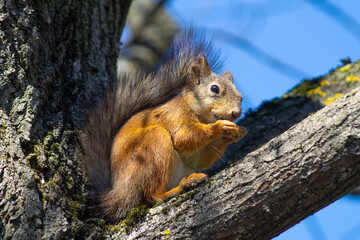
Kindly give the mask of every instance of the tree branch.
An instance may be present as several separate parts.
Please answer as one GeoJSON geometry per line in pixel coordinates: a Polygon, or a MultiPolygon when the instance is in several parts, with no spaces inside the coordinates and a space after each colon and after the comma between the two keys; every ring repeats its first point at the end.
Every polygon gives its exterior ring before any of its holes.
{"type": "Polygon", "coordinates": [[[160,239],[169,236],[173,239],[183,239],[187,238],[202,239],[269,239],[284,231],[303,219],[341,197],[360,183],[360,103],[360,88],[357,88],[336,102],[315,113],[258,149],[244,157],[242,161],[215,175],[210,181],[195,189],[170,200],[150,210],[143,221],[126,232],[114,234],[109,238],[136,239],[160,239]]]}

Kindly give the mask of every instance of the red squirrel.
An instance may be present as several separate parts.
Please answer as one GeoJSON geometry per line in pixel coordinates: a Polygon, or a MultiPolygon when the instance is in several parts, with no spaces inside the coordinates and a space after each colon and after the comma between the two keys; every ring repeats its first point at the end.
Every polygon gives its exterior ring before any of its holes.
{"type": "Polygon", "coordinates": [[[82,132],[81,140],[86,156],[84,164],[93,191],[92,195],[97,204],[98,215],[111,222],[116,222],[125,217],[133,208],[143,204],[152,204],[176,195],[181,191],[202,182],[208,177],[198,171],[209,167],[222,156],[228,144],[236,142],[246,134],[246,128],[235,125],[234,121],[240,117],[242,96],[233,83],[232,73],[225,71],[221,76],[214,73],[211,69],[216,69],[220,62],[218,55],[213,51],[211,41],[206,41],[202,33],[196,33],[193,29],[189,29],[175,38],[167,54],[157,68],[152,72],[131,77],[121,76],[111,81],[107,94],[90,113],[87,125],[82,132]]]}

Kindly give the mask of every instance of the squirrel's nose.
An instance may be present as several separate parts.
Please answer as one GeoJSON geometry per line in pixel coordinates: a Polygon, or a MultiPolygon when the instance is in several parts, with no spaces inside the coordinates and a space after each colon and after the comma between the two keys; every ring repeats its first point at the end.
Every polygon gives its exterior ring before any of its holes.
{"type": "Polygon", "coordinates": [[[241,115],[242,111],[241,113],[241,110],[237,110],[239,111],[232,111],[232,116],[234,120],[238,119],[241,115]]]}

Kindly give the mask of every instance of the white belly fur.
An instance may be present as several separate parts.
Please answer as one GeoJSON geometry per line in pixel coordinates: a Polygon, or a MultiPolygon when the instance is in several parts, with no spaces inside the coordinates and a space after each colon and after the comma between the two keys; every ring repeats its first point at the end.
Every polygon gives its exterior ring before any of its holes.
{"type": "Polygon", "coordinates": [[[178,186],[180,182],[183,178],[187,178],[190,174],[197,172],[198,168],[198,164],[200,153],[198,152],[194,152],[196,153],[186,154],[184,155],[176,154],[177,158],[176,156],[174,167],[174,174],[169,182],[168,186],[167,187],[167,191],[168,191],[178,186]]]}

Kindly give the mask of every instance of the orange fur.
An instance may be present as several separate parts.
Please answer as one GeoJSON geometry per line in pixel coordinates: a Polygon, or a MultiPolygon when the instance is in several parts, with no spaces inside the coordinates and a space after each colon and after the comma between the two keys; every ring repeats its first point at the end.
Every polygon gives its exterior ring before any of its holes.
{"type": "Polygon", "coordinates": [[[91,187],[90,195],[96,205],[94,209],[96,214],[112,222],[116,222],[127,215],[133,208],[143,204],[151,204],[176,195],[181,191],[202,182],[208,177],[198,171],[208,168],[222,156],[228,144],[236,141],[246,135],[246,129],[238,126],[233,122],[240,117],[242,96],[233,83],[233,78],[230,72],[226,70],[221,77],[212,71],[222,64],[218,56],[211,48],[211,42],[206,42],[204,36],[190,29],[175,39],[164,59],[154,71],[148,74],[138,74],[134,76],[123,76],[110,80],[108,92],[90,113],[87,125],[83,130],[80,137],[86,157],[83,162],[91,187]]]}
{"type": "MultiPolygon", "coordinates": [[[[233,122],[226,120],[219,120],[209,123],[203,118],[204,112],[212,110],[214,106],[208,106],[204,109],[193,108],[192,103],[198,104],[194,96],[194,89],[190,85],[182,94],[157,107],[144,110],[136,114],[128,120],[116,135],[113,144],[111,155],[111,167],[113,174],[114,189],[105,193],[103,199],[110,198],[113,202],[113,197],[105,197],[120,189],[130,189],[134,192],[133,201],[140,202],[144,201],[152,203],[177,195],[181,191],[206,179],[206,174],[194,173],[199,169],[204,169],[209,167],[222,156],[228,144],[236,141],[247,133],[245,128],[239,127],[233,122]],[[173,178],[182,179],[176,187],[170,186],[177,180],[173,178]]],[[[205,59],[201,58],[195,65],[199,72],[204,75],[200,81],[205,82],[212,72],[202,72],[203,66],[197,64],[207,64],[205,59]]],[[[217,81],[228,84],[228,80],[216,75],[217,81]]],[[[194,75],[192,81],[198,81],[199,76],[194,75]]],[[[203,85],[199,91],[209,91],[203,85]]],[[[221,101],[221,105],[228,105],[227,101],[221,101]]],[[[118,199],[125,199],[125,196],[117,195],[118,199]]],[[[226,112],[221,113],[217,113],[227,117],[226,112]]],[[[127,191],[123,191],[127,196],[127,191]]]]}

